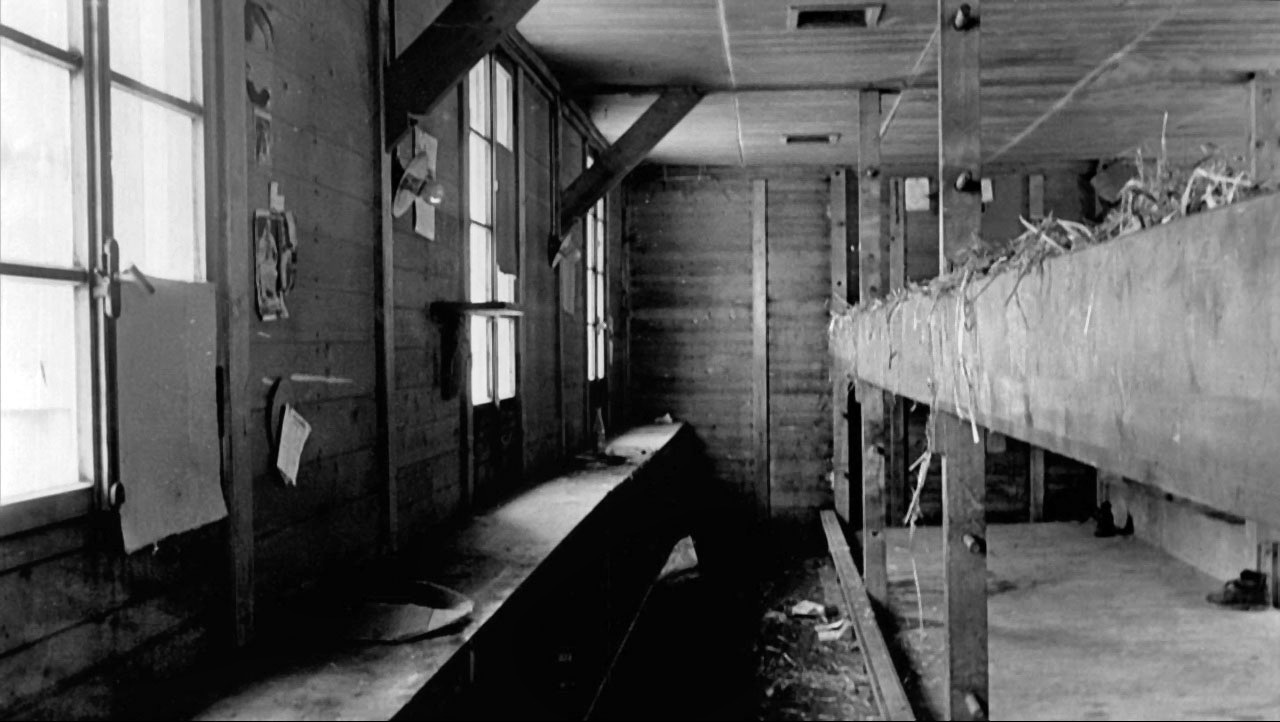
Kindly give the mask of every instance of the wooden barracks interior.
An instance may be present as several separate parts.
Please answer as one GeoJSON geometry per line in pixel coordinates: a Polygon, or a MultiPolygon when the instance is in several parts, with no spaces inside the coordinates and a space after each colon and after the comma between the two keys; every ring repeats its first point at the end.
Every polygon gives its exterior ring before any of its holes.
{"type": "Polygon", "coordinates": [[[1280,1],[1244,0],[0,0],[0,719],[1277,719],[1280,703],[1280,1]]]}

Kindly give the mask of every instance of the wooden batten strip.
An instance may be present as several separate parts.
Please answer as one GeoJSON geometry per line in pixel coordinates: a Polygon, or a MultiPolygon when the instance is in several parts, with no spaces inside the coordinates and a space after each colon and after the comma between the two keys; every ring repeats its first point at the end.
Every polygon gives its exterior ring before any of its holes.
{"type": "Polygon", "coordinates": [[[764,520],[770,516],[769,392],[768,319],[768,233],[767,211],[768,195],[767,181],[762,179],[753,180],[752,221],[752,273],[753,277],[752,316],[753,320],[752,341],[753,350],[752,363],[754,489],[758,515],[764,520]]]}
{"type": "Polygon", "coordinates": [[[842,594],[849,609],[851,619],[864,654],[864,658],[872,683],[874,695],[882,720],[915,720],[914,714],[877,621],[875,612],[853,560],[846,538],[834,510],[823,510],[821,520],[829,551],[839,579],[842,594]]]}

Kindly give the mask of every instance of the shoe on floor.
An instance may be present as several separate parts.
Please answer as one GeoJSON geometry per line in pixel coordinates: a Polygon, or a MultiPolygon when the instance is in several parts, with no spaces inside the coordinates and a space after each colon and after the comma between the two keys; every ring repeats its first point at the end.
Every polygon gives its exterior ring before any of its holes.
{"type": "Polygon", "coordinates": [[[1243,570],[1238,578],[1226,582],[1221,590],[1209,594],[1206,598],[1210,603],[1231,609],[1244,610],[1269,609],[1266,597],[1267,588],[1266,583],[1266,575],[1253,570],[1243,570]]]}
{"type": "Polygon", "coordinates": [[[1111,505],[1109,501],[1104,501],[1097,509],[1094,514],[1094,518],[1097,524],[1094,534],[1095,537],[1104,538],[1117,536],[1118,530],[1115,525],[1111,505]]]}

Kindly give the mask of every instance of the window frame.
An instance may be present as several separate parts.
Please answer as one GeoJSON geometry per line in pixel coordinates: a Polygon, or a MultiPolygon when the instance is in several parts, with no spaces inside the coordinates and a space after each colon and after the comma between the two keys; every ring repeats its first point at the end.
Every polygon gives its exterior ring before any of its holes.
{"type": "MultiPolygon", "coordinates": [[[[608,287],[607,196],[601,198],[588,210],[584,223],[586,252],[587,304],[586,330],[587,376],[588,383],[602,382],[608,378],[610,347],[608,313],[608,287]]],[[[594,160],[588,155],[588,168],[594,160]]]]}
{"type": "MultiPolygon", "coordinates": [[[[519,82],[518,64],[497,52],[488,54],[469,71],[466,80],[466,118],[462,124],[466,137],[467,212],[466,235],[468,265],[467,296],[470,301],[500,301],[517,304],[521,287],[518,270],[516,274],[504,274],[497,261],[499,223],[518,224],[518,217],[498,219],[499,199],[497,149],[500,145],[512,154],[515,164],[516,193],[519,194],[520,138],[516,88],[519,82]],[[474,184],[471,147],[476,137],[486,144],[488,191],[485,198],[487,223],[476,220],[472,214],[475,202],[472,191],[474,184]],[[478,276],[472,262],[477,258],[472,246],[475,227],[483,228],[487,235],[485,293],[483,299],[476,294],[471,282],[478,276]],[[486,91],[483,108],[487,115],[481,131],[473,122],[474,90],[473,74],[480,65],[484,67],[486,91]],[[507,75],[506,113],[502,113],[498,94],[500,70],[507,75]],[[507,293],[502,289],[509,276],[511,288],[507,293]],[[503,129],[509,142],[505,144],[499,136],[503,129]]],[[[475,408],[512,402],[519,397],[519,325],[514,317],[472,316],[467,322],[471,362],[468,376],[469,402],[475,408]],[[484,364],[486,372],[487,393],[483,401],[476,401],[477,363],[474,341],[478,325],[485,329],[484,364]],[[501,372],[505,363],[499,358],[504,328],[512,332],[509,365],[512,371],[512,393],[504,396],[501,372]]]]}
{"type": "Polygon", "coordinates": [[[192,189],[195,278],[184,280],[207,281],[211,267],[208,240],[212,221],[207,210],[213,203],[207,158],[211,142],[208,115],[210,92],[209,74],[215,57],[200,30],[212,21],[210,0],[187,0],[190,14],[191,100],[184,100],[111,68],[110,0],[86,0],[69,8],[66,48],[59,47],[0,21],[0,45],[60,67],[71,73],[72,174],[74,226],[72,266],[0,261],[0,276],[70,284],[84,291],[85,301],[77,301],[77,313],[87,317],[87,331],[77,331],[75,352],[80,376],[88,379],[87,390],[77,392],[80,407],[90,417],[78,425],[77,444],[91,455],[92,478],[83,486],[50,488],[31,498],[0,505],[0,539],[84,517],[111,507],[108,490],[118,477],[118,439],[114,421],[116,410],[115,329],[107,315],[108,252],[114,249],[111,95],[115,88],[192,120],[192,189]]]}

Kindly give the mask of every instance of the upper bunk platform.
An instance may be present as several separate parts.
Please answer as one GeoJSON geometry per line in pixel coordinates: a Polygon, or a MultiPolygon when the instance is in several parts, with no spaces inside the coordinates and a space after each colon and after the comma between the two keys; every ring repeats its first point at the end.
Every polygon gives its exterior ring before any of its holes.
{"type": "Polygon", "coordinates": [[[1195,216],[1050,260],[1022,277],[1012,271],[934,295],[914,293],[893,301],[855,308],[832,321],[832,345],[838,364],[859,380],[1036,445],[1248,519],[1280,520],[1280,459],[1274,452],[1275,433],[1280,427],[1280,195],[1271,195],[1195,216]]]}

